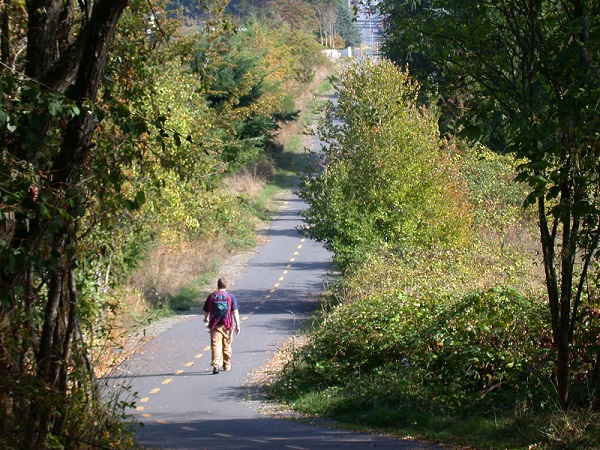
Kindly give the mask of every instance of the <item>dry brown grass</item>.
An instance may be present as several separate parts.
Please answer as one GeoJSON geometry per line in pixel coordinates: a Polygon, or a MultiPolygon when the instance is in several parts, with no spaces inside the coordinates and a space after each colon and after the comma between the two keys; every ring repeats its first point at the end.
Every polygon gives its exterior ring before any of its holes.
{"type": "Polygon", "coordinates": [[[273,164],[269,161],[265,160],[253,164],[239,172],[228,177],[225,183],[226,189],[235,194],[240,195],[244,195],[250,198],[254,198],[261,194],[266,185],[267,181],[273,176],[274,170],[273,164]]]}
{"type": "MultiPolygon", "coordinates": [[[[212,238],[190,244],[182,244],[176,247],[160,246],[152,250],[142,264],[135,272],[127,285],[114,294],[118,299],[120,313],[118,317],[114,317],[109,314],[105,317],[111,330],[106,345],[111,347],[98,347],[95,357],[99,375],[109,371],[136,350],[141,343],[161,332],[164,328],[160,322],[177,322],[178,318],[163,319],[150,325],[150,320],[153,316],[152,307],[166,297],[173,295],[192,280],[198,280],[203,276],[207,278],[206,287],[207,292],[214,287],[216,280],[209,279],[209,275],[214,274],[228,278],[232,287],[236,279],[243,273],[246,262],[254,254],[253,250],[233,254],[226,249],[223,241],[212,238]]],[[[225,185],[230,192],[252,198],[260,195],[275,169],[271,161],[264,159],[227,178],[225,185]]],[[[285,152],[290,139],[300,137],[307,146],[313,138],[304,132],[305,125],[299,121],[292,121],[281,125],[276,136],[275,147],[285,152]]],[[[320,84],[332,71],[332,67],[322,67],[317,69],[313,83],[308,87],[298,87],[295,98],[297,109],[304,110],[320,84]]],[[[257,223],[257,234],[264,228],[264,223],[257,223]]]]}
{"type": "Polygon", "coordinates": [[[151,251],[141,267],[133,275],[129,284],[141,292],[152,303],[160,298],[174,293],[191,280],[197,278],[200,274],[212,271],[217,261],[227,256],[227,251],[223,247],[222,242],[214,240],[205,240],[191,244],[182,244],[176,247],[160,246],[151,251]]]}

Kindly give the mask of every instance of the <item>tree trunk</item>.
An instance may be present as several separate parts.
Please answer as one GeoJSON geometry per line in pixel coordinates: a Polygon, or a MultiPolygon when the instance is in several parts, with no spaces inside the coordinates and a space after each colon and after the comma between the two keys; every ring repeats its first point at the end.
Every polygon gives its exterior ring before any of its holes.
{"type": "Polygon", "coordinates": [[[594,367],[591,378],[591,383],[592,391],[591,395],[592,399],[592,406],[595,411],[600,410],[600,347],[599,347],[596,354],[595,359],[594,367]]]}
{"type": "Polygon", "coordinates": [[[550,232],[544,198],[538,198],[538,215],[547,289],[553,334],[553,344],[557,354],[556,378],[559,401],[562,408],[566,408],[569,400],[570,355],[569,332],[569,311],[564,315],[565,301],[570,302],[570,295],[567,301],[559,292],[559,281],[555,266],[555,252],[556,230],[555,226],[550,232]],[[566,317],[567,321],[566,328],[564,321],[566,317]]]}
{"type": "MultiPolygon", "coordinates": [[[[8,11],[8,6],[4,0],[0,0],[0,61],[6,65],[10,65],[11,58],[10,51],[9,41],[10,37],[9,18],[8,11]]],[[[5,68],[0,68],[0,74],[4,69],[5,68]]]]}
{"type": "MultiPolygon", "coordinates": [[[[26,255],[10,275],[4,278],[2,286],[8,290],[12,304],[2,305],[0,320],[1,330],[15,331],[13,349],[20,349],[20,356],[12,355],[9,366],[0,370],[15,382],[23,376],[36,377],[35,387],[41,392],[13,399],[8,381],[0,381],[0,414],[18,415],[24,431],[17,439],[17,448],[42,449],[49,433],[59,436],[67,434],[62,422],[72,406],[67,402],[71,393],[81,380],[77,379],[78,368],[87,366],[86,356],[74,349],[84,347],[75,341],[82,338],[78,325],[78,300],[74,272],[78,256],[76,231],[79,218],[76,209],[85,193],[79,177],[90,149],[97,118],[85,103],[96,101],[102,73],[119,17],[130,0],[97,0],[90,15],[84,10],[79,19],[85,23],[81,28],[72,23],[74,2],[59,0],[33,0],[28,2],[27,61],[25,68],[28,77],[39,82],[40,90],[47,89],[53,93],[68,92],[68,96],[82,111],[68,120],[61,129],[51,129],[52,117],[36,117],[40,126],[35,130],[40,149],[20,147],[20,139],[12,139],[9,151],[18,158],[39,166],[39,173],[44,175],[45,195],[52,199],[52,217],[40,218],[35,200],[28,203],[36,220],[16,221],[8,244],[26,255]],[[31,325],[24,324],[10,325],[27,308],[31,309],[31,325]],[[60,147],[51,152],[47,148],[59,142],[60,147]],[[39,325],[32,319],[42,314],[39,325]]],[[[1,56],[5,59],[4,1],[0,12],[1,56]]],[[[92,384],[89,396],[97,394],[92,384]]],[[[14,337],[1,335],[0,339],[14,337]]]]}

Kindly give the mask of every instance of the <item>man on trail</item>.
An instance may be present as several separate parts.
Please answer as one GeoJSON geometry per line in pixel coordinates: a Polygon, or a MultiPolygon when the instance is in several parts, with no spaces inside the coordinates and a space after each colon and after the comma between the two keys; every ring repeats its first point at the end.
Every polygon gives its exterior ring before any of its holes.
{"type": "Polygon", "coordinates": [[[220,366],[226,371],[231,370],[232,345],[233,335],[232,333],[234,325],[236,334],[240,334],[240,322],[238,308],[238,303],[234,295],[226,290],[227,286],[227,282],[225,278],[219,278],[217,283],[218,287],[218,291],[211,293],[206,300],[203,307],[204,315],[204,322],[208,323],[209,331],[210,331],[213,374],[218,374],[220,366]]]}

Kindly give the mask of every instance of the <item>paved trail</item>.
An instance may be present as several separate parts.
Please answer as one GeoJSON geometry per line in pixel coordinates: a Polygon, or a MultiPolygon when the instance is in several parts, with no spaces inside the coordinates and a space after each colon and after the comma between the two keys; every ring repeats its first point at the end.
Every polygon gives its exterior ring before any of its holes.
{"type": "Polygon", "coordinates": [[[132,385],[131,392],[137,392],[136,409],[130,412],[145,425],[137,430],[138,442],[148,448],[167,449],[364,449],[368,448],[413,450],[441,448],[420,443],[337,430],[286,420],[270,418],[255,411],[248,406],[249,389],[243,386],[252,372],[264,365],[317,305],[316,298],[322,290],[331,255],[320,245],[299,235],[297,228],[301,223],[299,213],[306,204],[291,194],[268,231],[268,240],[248,263],[245,272],[231,288],[239,302],[242,321],[242,333],[233,339],[233,370],[213,375],[210,360],[209,338],[200,314],[178,323],[143,346],[109,382],[132,385]]]}
{"type": "Polygon", "coordinates": [[[249,262],[245,273],[231,289],[239,300],[242,320],[242,332],[234,340],[233,370],[212,375],[210,364],[209,339],[200,315],[191,317],[167,330],[149,342],[131,358],[126,367],[114,380],[128,382],[139,397],[133,414],[145,424],[137,432],[138,441],[147,448],[178,449],[359,449],[367,448],[414,449],[435,448],[422,444],[330,429],[292,421],[269,418],[251,409],[245,401],[249,390],[242,385],[251,372],[264,364],[316,306],[316,295],[322,291],[324,278],[331,256],[320,245],[302,238],[295,229],[300,224],[298,213],[303,204],[298,198],[290,197],[285,207],[273,222],[268,234],[269,240],[249,262]]]}

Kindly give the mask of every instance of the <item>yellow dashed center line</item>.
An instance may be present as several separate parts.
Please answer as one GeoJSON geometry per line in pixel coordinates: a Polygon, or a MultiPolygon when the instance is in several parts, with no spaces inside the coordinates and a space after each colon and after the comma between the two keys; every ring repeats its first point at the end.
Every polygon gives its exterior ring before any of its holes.
{"type": "MultiPolygon", "coordinates": [[[[271,294],[275,293],[280,284],[279,282],[283,281],[285,277],[289,272],[288,270],[283,270],[283,276],[279,277],[278,281],[270,291],[270,294],[266,295],[265,299],[271,298],[271,294]]],[[[292,263],[296,261],[296,257],[292,257],[286,267],[286,269],[292,269],[292,263]]],[[[172,378],[168,378],[161,382],[164,385],[171,383],[172,378]]],[[[147,403],[150,399],[150,397],[145,397],[140,400],[140,403],[147,403]]],[[[156,388],[150,391],[150,394],[155,394],[159,392],[161,388],[156,388]]],[[[241,318],[242,322],[246,320],[254,313],[250,312],[248,315],[241,318]]],[[[192,367],[195,363],[192,361],[184,364],[185,367],[192,367]]],[[[181,375],[185,371],[180,369],[175,372],[175,375],[181,375]]],[[[200,359],[204,355],[200,353],[195,355],[194,359],[200,359]]],[[[145,413],[141,416],[145,418],[150,418],[152,414],[145,413]]],[[[144,411],[144,406],[138,406],[136,411],[144,411]]],[[[163,420],[158,420],[157,423],[165,424],[170,422],[163,420]]],[[[182,427],[182,429],[194,431],[196,430],[190,427],[182,427]]],[[[210,350],[210,346],[205,346],[204,351],[210,350]]],[[[261,306],[266,303],[266,299],[260,302],[261,306]]],[[[301,244],[297,246],[297,250],[301,250],[302,246],[301,244]]],[[[300,252],[295,251],[293,256],[297,256],[300,252]]],[[[256,310],[260,309],[260,305],[253,308],[256,310]]],[[[307,239],[302,239],[301,242],[304,243],[307,239]]],[[[221,435],[225,437],[229,435],[221,435]]]]}

